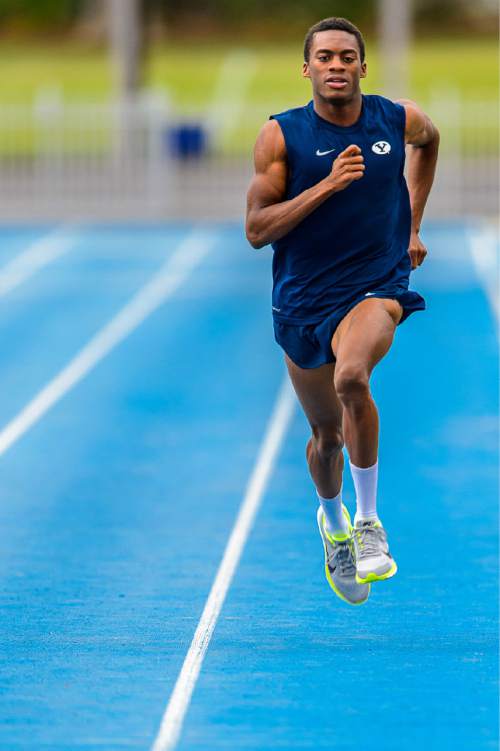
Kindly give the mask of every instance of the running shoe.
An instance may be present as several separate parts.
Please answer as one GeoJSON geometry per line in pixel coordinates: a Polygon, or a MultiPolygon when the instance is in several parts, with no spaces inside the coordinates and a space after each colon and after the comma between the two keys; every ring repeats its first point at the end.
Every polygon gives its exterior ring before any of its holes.
{"type": "Polygon", "coordinates": [[[359,520],[355,525],[353,536],[356,571],[356,581],[360,584],[387,579],[393,576],[397,571],[397,566],[389,551],[386,532],[379,520],[359,520]]]}
{"type": "Polygon", "coordinates": [[[325,529],[325,513],[320,505],[317,514],[317,521],[320,534],[323,542],[325,557],[325,572],[328,583],[338,597],[351,605],[361,605],[367,600],[370,592],[370,584],[360,584],[356,582],[356,569],[353,555],[351,535],[352,531],[350,516],[345,506],[341,507],[350,527],[347,535],[332,535],[325,529]]]}

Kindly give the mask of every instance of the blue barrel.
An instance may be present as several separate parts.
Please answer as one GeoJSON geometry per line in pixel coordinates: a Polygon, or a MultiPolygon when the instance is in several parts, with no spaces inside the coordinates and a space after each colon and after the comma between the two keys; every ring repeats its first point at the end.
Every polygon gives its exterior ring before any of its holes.
{"type": "Polygon", "coordinates": [[[168,152],[173,157],[181,160],[194,159],[199,159],[207,153],[208,141],[206,132],[201,124],[197,123],[182,123],[171,127],[167,131],[166,136],[168,152]]]}

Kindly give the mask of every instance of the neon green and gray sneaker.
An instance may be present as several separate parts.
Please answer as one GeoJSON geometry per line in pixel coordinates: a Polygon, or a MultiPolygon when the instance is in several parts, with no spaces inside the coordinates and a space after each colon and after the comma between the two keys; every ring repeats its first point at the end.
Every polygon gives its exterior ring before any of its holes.
{"type": "Polygon", "coordinates": [[[325,557],[325,572],[328,583],[339,598],[352,605],[362,605],[368,598],[370,590],[370,584],[360,584],[356,582],[356,569],[353,556],[351,535],[352,531],[350,516],[345,506],[343,506],[343,512],[349,524],[349,534],[332,536],[325,528],[325,513],[320,505],[317,514],[317,521],[320,534],[323,542],[325,557]]]}
{"type": "Polygon", "coordinates": [[[386,533],[380,521],[364,520],[358,520],[353,532],[356,572],[356,581],[360,584],[388,579],[397,572],[397,566],[389,551],[386,533]]]}

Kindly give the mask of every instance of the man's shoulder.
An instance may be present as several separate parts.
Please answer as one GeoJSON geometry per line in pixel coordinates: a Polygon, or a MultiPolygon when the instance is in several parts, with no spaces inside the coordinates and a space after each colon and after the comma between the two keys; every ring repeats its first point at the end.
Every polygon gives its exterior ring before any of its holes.
{"type": "Polygon", "coordinates": [[[270,120],[287,121],[300,119],[308,116],[311,103],[309,102],[308,104],[291,108],[277,113],[271,114],[269,117],[270,120]]]}
{"type": "Polygon", "coordinates": [[[401,107],[400,103],[382,95],[378,94],[363,94],[363,99],[368,106],[390,109],[397,108],[401,107]]]}
{"type": "Polygon", "coordinates": [[[405,108],[401,103],[384,96],[377,94],[372,94],[368,95],[363,95],[363,100],[368,111],[368,115],[372,118],[381,118],[390,121],[392,125],[399,127],[404,124],[405,116],[405,108]]]}

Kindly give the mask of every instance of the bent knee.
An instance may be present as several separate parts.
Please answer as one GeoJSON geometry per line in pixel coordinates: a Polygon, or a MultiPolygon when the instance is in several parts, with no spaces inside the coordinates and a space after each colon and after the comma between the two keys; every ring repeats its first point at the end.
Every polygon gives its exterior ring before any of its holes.
{"type": "Polygon", "coordinates": [[[331,429],[318,428],[313,426],[313,437],[311,439],[318,454],[322,460],[327,460],[339,454],[342,450],[344,445],[343,436],[341,430],[333,428],[331,429]]]}
{"type": "Polygon", "coordinates": [[[345,404],[352,401],[363,400],[369,396],[369,375],[365,367],[353,364],[338,368],[335,377],[334,383],[337,394],[340,400],[345,404]]]}

